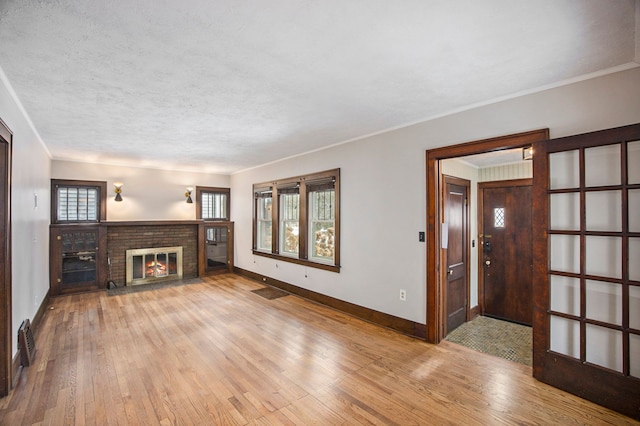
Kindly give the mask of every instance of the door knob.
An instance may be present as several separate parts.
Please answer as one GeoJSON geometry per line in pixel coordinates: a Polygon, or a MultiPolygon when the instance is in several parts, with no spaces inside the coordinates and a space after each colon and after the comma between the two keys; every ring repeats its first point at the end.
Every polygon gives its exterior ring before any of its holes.
{"type": "Polygon", "coordinates": [[[452,275],[453,274],[453,270],[451,269],[449,269],[448,272],[449,275],[452,275]]]}
{"type": "Polygon", "coordinates": [[[486,260],[485,263],[485,265],[490,266],[491,262],[490,260],[486,260]]]}

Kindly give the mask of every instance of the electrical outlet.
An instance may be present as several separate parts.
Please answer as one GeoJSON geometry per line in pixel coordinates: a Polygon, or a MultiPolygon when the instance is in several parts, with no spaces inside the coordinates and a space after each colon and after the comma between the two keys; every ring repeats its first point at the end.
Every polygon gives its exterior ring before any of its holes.
{"type": "Polygon", "coordinates": [[[406,301],[406,290],[402,289],[400,289],[399,298],[402,301],[406,301]]]}

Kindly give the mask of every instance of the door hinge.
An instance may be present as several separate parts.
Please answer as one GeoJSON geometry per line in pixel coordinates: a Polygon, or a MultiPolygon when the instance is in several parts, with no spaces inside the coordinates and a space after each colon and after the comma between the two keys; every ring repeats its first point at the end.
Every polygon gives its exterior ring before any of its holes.
{"type": "Polygon", "coordinates": [[[468,204],[468,200],[466,197],[464,200],[464,205],[467,206],[468,204]]]}

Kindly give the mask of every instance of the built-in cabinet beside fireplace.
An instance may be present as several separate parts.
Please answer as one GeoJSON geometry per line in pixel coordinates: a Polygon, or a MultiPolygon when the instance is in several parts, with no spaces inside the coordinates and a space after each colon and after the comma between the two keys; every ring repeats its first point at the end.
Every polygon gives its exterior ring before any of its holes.
{"type": "Polygon", "coordinates": [[[50,282],[51,294],[56,295],[77,292],[97,290],[104,287],[106,282],[106,272],[105,268],[106,258],[106,249],[105,229],[99,225],[73,224],[75,225],[52,225],[50,229],[50,282]]]}
{"type": "Polygon", "coordinates": [[[234,222],[211,221],[202,223],[199,227],[199,259],[198,263],[199,267],[199,275],[203,276],[215,274],[223,272],[233,272],[233,258],[234,222]]]}
{"type": "Polygon", "coordinates": [[[74,224],[70,225],[52,224],[50,228],[50,287],[52,295],[105,289],[109,280],[113,280],[118,286],[135,285],[166,279],[185,279],[233,271],[233,222],[212,222],[197,220],[191,221],[104,222],[97,224],[74,224]],[[135,254],[128,261],[126,256],[141,250],[142,255],[135,254]],[[130,270],[131,277],[127,277],[127,263],[130,270]],[[145,262],[136,269],[137,262],[145,262]]]}

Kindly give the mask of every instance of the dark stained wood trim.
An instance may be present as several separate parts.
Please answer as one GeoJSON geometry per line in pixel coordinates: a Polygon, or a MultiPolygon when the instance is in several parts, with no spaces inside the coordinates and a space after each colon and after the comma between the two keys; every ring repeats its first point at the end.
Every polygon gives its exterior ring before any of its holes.
{"type": "Polygon", "coordinates": [[[480,309],[479,305],[477,305],[470,309],[470,314],[469,312],[470,318],[469,316],[469,321],[471,321],[480,315],[480,309]]]}
{"type": "Polygon", "coordinates": [[[12,140],[13,133],[12,132],[3,120],[0,117],[0,138],[1,138],[10,143],[12,140]]]}
{"type": "MultiPolygon", "coordinates": [[[[51,299],[50,290],[48,290],[36,314],[31,322],[31,326],[34,337],[36,337],[39,327],[41,324],[48,306],[51,299]]],[[[12,387],[15,387],[23,370],[23,366],[21,364],[21,353],[19,347],[18,350],[13,358],[12,363],[12,387]]]]}
{"type": "Polygon", "coordinates": [[[236,267],[234,272],[240,275],[249,278],[264,284],[279,288],[290,293],[321,304],[375,324],[392,329],[406,335],[422,339],[426,339],[426,329],[425,325],[360,306],[309,290],[250,271],[236,267]]]}
{"type": "Polygon", "coordinates": [[[0,227],[2,227],[3,241],[0,242],[3,246],[0,250],[0,266],[1,270],[0,283],[0,346],[3,350],[0,350],[0,397],[7,396],[13,384],[12,376],[13,372],[12,353],[12,289],[11,214],[12,140],[13,134],[4,122],[0,120],[0,143],[6,144],[6,149],[2,160],[3,166],[0,171],[3,184],[0,190],[0,207],[2,211],[0,227]]]}
{"type": "Polygon", "coordinates": [[[549,139],[549,128],[531,131],[444,147],[426,151],[426,204],[427,227],[426,265],[427,329],[427,341],[431,343],[438,343],[444,338],[443,331],[443,308],[440,304],[443,280],[441,264],[443,255],[441,247],[440,224],[440,212],[438,207],[441,203],[440,186],[442,182],[442,175],[440,167],[440,160],[474,154],[524,147],[531,145],[536,141],[549,139]]]}
{"type": "Polygon", "coordinates": [[[210,221],[196,220],[155,220],[150,221],[109,221],[101,222],[101,225],[110,226],[164,226],[187,225],[198,225],[203,223],[207,223],[210,221]]]}
{"type": "Polygon", "coordinates": [[[480,182],[478,183],[479,187],[486,188],[508,187],[519,186],[531,186],[533,182],[533,178],[524,178],[522,179],[516,179],[506,180],[492,181],[480,182]]]}
{"type": "Polygon", "coordinates": [[[315,268],[329,271],[334,272],[340,272],[340,266],[337,266],[328,264],[324,264],[303,259],[296,258],[277,254],[267,253],[257,250],[253,250],[253,254],[259,256],[270,258],[277,260],[288,262],[315,268]]]}
{"type": "Polygon", "coordinates": [[[50,290],[48,290],[44,298],[39,307],[39,308],[31,322],[31,326],[34,333],[35,334],[39,328],[44,317],[44,315],[48,307],[49,303],[51,299],[50,290]]]}

